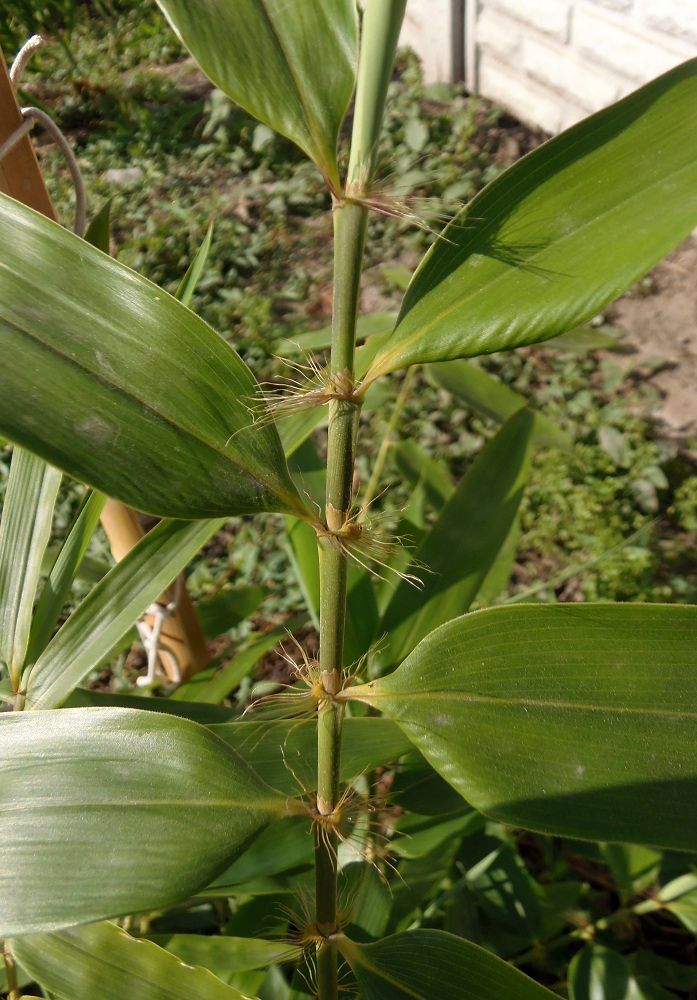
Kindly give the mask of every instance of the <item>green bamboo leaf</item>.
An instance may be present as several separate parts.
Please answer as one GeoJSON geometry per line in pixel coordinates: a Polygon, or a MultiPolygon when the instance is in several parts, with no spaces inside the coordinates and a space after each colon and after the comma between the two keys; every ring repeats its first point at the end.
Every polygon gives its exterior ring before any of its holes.
{"type": "Polygon", "coordinates": [[[350,564],[348,568],[348,588],[347,592],[344,649],[344,662],[350,666],[357,665],[378,638],[379,611],[373,578],[367,570],[355,564],[350,564]]]}
{"type": "Polygon", "coordinates": [[[33,616],[26,659],[30,663],[35,661],[50,639],[61,612],[68,598],[73,581],[86,552],[90,540],[97,526],[106,498],[103,494],[96,492],[89,492],[85,497],[77,516],[64,543],[61,548],[43,588],[33,616]]]}
{"type": "Polygon", "coordinates": [[[60,472],[40,459],[21,448],[14,448],[0,526],[0,658],[16,684],[24,664],[28,645],[34,601],[40,577],[41,565],[50,535],[55,502],[61,479],[60,472]]]}
{"type": "MultiPolygon", "coordinates": [[[[292,338],[284,337],[278,340],[275,353],[282,358],[328,350],[331,346],[332,334],[332,327],[329,325],[317,330],[296,334],[292,338]]],[[[391,312],[379,312],[358,316],[356,321],[355,340],[357,344],[364,342],[367,338],[377,334],[389,335],[394,327],[398,314],[391,312]]]]}
{"type": "Polygon", "coordinates": [[[269,593],[264,587],[252,585],[221,589],[211,597],[204,599],[196,603],[196,612],[205,635],[210,639],[214,639],[238,625],[257,611],[269,593]]]}
{"type": "Polygon", "coordinates": [[[64,704],[67,708],[112,707],[150,711],[173,715],[206,725],[232,721],[239,718],[239,712],[234,709],[204,702],[186,701],[176,699],[172,696],[168,697],[159,697],[144,689],[136,689],[139,693],[118,694],[78,687],[71,694],[64,704]]]}
{"type": "Polygon", "coordinates": [[[447,464],[442,460],[436,459],[414,441],[406,440],[398,443],[394,450],[394,459],[400,473],[415,489],[421,486],[424,490],[426,500],[433,510],[439,511],[452,495],[455,488],[447,464]]]}
{"type": "Polygon", "coordinates": [[[237,0],[232,4],[223,0],[157,0],[172,27],[214,84],[258,119],[292,140],[315,162],[334,191],[340,188],[336,151],[339,130],[354,89],[357,59],[357,14],[354,0],[294,0],[291,11],[286,0],[237,0]]]}
{"type": "Polygon", "coordinates": [[[162,521],[153,529],[97,584],[64,624],[25,675],[26,703],[28,709],[46,709],[59,706],[89,672],[104,662],[115,646],[153,602],[172,582],[204,544],[224,524],[224,519],[201,521],[162,521]]]}
{"type": "Polygon", "coordinates": [[[267,787],[237,753],[207,729],[187,720],[160,714],[123,709],[65,709],[58,712],[17,712],[0,715],[0,813],[3,829],[3,851],[0,860],[0,936],[7,937],[57,929],[79,923],[172,905],[186,898],[213,880],[270,820],[286,813],[286,799],[267,787]]]}
{"type": "Polygon", "coordinates": [[[189,306],[194,293],[205,267],[210,251],[214,225],[212,219],[204,238],[189,266],[176,291],[175,296],[183,305],[189,306]]]}
{"type": "Polygon", "coordinates": [[[622,905],[645,892],[657,883],[664,853],[641,845],[611,844],[602,844],[599,849],[603,859],[609,868],[622,905]]]}
{"type": "Polygon", "coordinates": [[[636,843],[697,852],[697,672],[693,669],[697,647],[697,606],[599,604],[595,605],[519,605],[476,612],[447,623],[428,636],[393,674],[349,691],[397,722],[436,770],[477,809],[502,822],[547,833],[600,841],[636,843]]]}
{"type": "Polygon", "coordinates": [[[579,355],[601,350],[608,351],[621,349],[621,345],[616,334],[611,333],[612,327],[608,325],[599,327],[595,327],[591,325],[586,325],[570,330],[546,343],[546,348],[579,355]]]}
{"type": "Polygon", "coordinates": [[[406,581],[401,581],[385,611],[377,633],[387,635],[375,659],[383,668],[401,661],[421,639],[438,625],[468,610],[496,559],[513,526],[530,468],[530,441],[533,419],[528,410],[521,410],[512,417],[484,447],[442,510],[438,519],[415,553],[415,565],[424,565],[427,571],[420,573],[424,589],[418,589],[406,581]]]}
{"type": "Polygon", "coordinates": [[[486,819],[476,810],[469,808],[455,816],[438,817],[425,819],[421,816],[409,815],[397,819],[394,824],[395,837],[390,842],[390,852],[402,858],[415,859],[430,855],[442,845],[449,843],[455,838],[461,839],[484,827],[486,819]]]}
{"type": "Polygon", "coordinates": [[[436,997],[446,997],[450,1000],[501,1000],[505,997],[514,1000],[551,1000],[555,995],[500,959],[471,942],[442,931],[421,929],[390,936],[373,944],[358,944],[340,935],[336,945],[350,965],[358,982],[362,1000],[432,1000],[436,997]]]}
{"type": "Polygon", "coordinates": [[[477,602],[480,607],[487,607],[494,603],[496,599],[504,595],[510,582],[518,551],[521,529],[521,517],[519,509],[512,523],[508,533],[500,548],[496,558],[481,584],[477,593],[477,602]]]}
{"type": "Polygon", "coordinates": [[[215,937],[196,934],[177,934],[163,935],[150,935],[150,939],[188,965],[198,965],[210,970],[223,981],[232,973],[264,968],[271,964],[289,961],[301,955],[301,949],[282,942],[251,938],[220,936],[215,937]]]}
{"type": "MultiPolygon", "coordinates": [[[[316,722],[312,719],[259,722],[239,722],[216,724],[211,727],[212,731],[237,751],[266,783],[281,793],[298,795],[302,793],[299,780],[307,790],[316,788],[316,722]]],[[[346,718],[343,723],[340,774],[342,781],[348,781],[365,772],[395,760],[411,749],[410,742],[401,729],[389,720],[370,718],[346,718]]]]}
{"type": "Polygon", "coordinates": [[[292,482],[274,425],[254,426],[254,416],[260,408],[257,385],[249,369],[210,327],[161,289],[39,214],[4,196],[0,196],[0,243],[5,248],[0,273],[0,329],[3,339],[3,364],[0,370],[0,432],[81,480],[134,507],[163,516],[200,518],[274,510],[310,517],[292,482]]]}
{"type": "Polygon", "coordinates": [[[256,895],[264,880],[274,879],[272,885],[276,886],[279,881],[273,877],[299,869],[310,870],[313,861],[314,841],[311,825],[305,816],[290,816],[271,823],[259,835],[248,849],[210,885],[202,891],[202,896],[256,895]]]}
{"type": "Polygon", "coordinates": [[[84,235],[85,241],[105,253],[109,255],[110,245],[111,207],[111,199],[104,203],[100,210],[92,219],[84,235]]]}
{"type": "Polygon", "coordinates": [[[133,938],[115,924],[104,922],[82,927],[76,927],[56,933],[32,935],[12,941],[12,951],[41,985],[63,1000],[177,1000],[188,997],[198,1000],[245,1000],[243,994],[224,983],[211,972],[147,940],[133,938]]]}
{"type": "Polygon", "coordinates": [[[317,428],[326,424],[327,420],[327,407],[314,407],[293,414],[281,421],[278,428],[281,441],[285,455],[289,457],[304,443],[317,428]]]}
{"type": "Polygon", "coordinates": [[[296,518],[288,517],[285,520],[289,556],[304,598],[305,604],[314,624],[315,628],[319,629],[319,605],[320,595],[318,546],[316,533],[309,524],[296,518]]]}
{"type": "Polygon", "coordinates": [[[691,932],[697,935],[697,873],[688,873],[677,878],[662,887],[657,897],[658,901],[691,932]]]}
{"type": "Polygon", "coordinates": [[[394,776],[391,788],[391,801],[407,812],[428,816],[442,816],[462,809],[463,803],[457,792],[435,772],[419,753],[413,751],[400,761],[400,766],[394,776]]]}
{"type": "MultiPolygon", "coordinates": [[[[480,416],[502,423],[528,404],[527,399],[481,369],[465,361],[456,360],[440,364],[430,365],[425,369],[426,376],[431,383],[446,390],[480,416]]],[[[567,434],[552,420],[540,413],[532,411],[534,419],[532,434],[535,444],[569,450],[572,444],[567,434]]]]}
{"type": "Polygon", "coordinates": [[[408,365],[479,355],[551,339],[591,318],[657,262],[697,225],[697,133],[692,125],[697,96],[697,60],[693,59],[661,76],[614,105],[586,119],[530,153],[484,189],[446,230],[446,238],[435,243],[414,275],[405,297],[396,329],[371,366],[366,381],[408,365]]]}

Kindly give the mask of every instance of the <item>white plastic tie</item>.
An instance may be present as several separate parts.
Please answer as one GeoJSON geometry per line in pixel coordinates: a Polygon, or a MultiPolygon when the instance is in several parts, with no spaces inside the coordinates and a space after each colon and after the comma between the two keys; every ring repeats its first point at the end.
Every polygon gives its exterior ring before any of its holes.
{"type": "MultiPolygon", "coordinates": [[[[138,631],[144,648],[147,654],[147,673],[136,678],[136,685],[143,688],[154,686],[157,682],[157,666],[162,629],[166,620],[176,612],[181,594],[182,584],[182,576],[175,581],[173,599],[166,604],[154,603],[147,609],[146,616],[152,617],[153,621],[152,627],[142,618],[137,624],[138,631]]],[[[175,674],[174,679],[177,684],[181,680],[180,670],[176,661],[176,657],[172,656],[175,674]]]]}

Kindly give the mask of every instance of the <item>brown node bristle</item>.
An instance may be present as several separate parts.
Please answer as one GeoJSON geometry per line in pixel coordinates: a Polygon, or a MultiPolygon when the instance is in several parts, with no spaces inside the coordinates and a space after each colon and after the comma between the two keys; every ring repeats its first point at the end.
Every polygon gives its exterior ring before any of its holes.
{"type": "Polygon", "coordinates": [[[454,242],[444,233],[444,228],[467,228],[466,224],[454,221],[465,208],[464,204],[455,205],[454,212],[444,211],[440,199],[412,194],[410,189],[406,189],[402,180],[403,174],[390,173],[380,178],[371,178],[366,174],[361,174],[351,183],[346,186],[343,202],[360,205],[373,212],[393,218],[423,230],[438,239],[450,243],[454,242]]]}
{"type": "MultiPolygon", "coordinates": [[[[324,538],[334,548],[347,558],[351,559],[373,576],[386,582],[388,578],[387,574],[392,574],[419,589],[423,589],[423,581],[416,574],[400,570],[390,562],[398,552],[406,546],[406,540],[400,536],[390,535],[384,531],[380,523],[380,517],[365,518],[365,509],[356,508],[344,521],[338,529],[325,526],[316,528],[319,538],[324,538]]],[[[427,570],[425,566],[412,560],[409,566],[421,570],[427,570]]]]}
{"type": "MultiPolygon", "coordinates": [[[[310,807],[308,811],[319,842],[324,846],[325,850],[337,860],[337,845],[342,845],[359,859],[372,867],[385,882],[387,881],[382,865],[399,875],[398,869],[389,861],[388,838],[374,823],[367,823],[368,818],[376,815],[379,811],[377,800],[369,796],[361,796],[349,785],[344,790],[341,797],[329,813],[316,805],[310,807]]],[[[346,910],[344,924],[350,921],[350,911],[346,910]]]]}
{"type": "Polygon", "coordinates": [[[284,358],[279,359],[294,371],[294,376],[284,376],[273,382],[261,382],[257,393],[249,400],[253,421],[256,426],[263,426],[290,415],[327,404],[333,400],[342,400],[357,406],[362,405],[362,395],[352,373],[347,370],[332,374],[328,367],[320,365],[312,355],[306,354],[304,363],[290,361],[284,358]]]}
{"type": "Polygon", "coordinates": [[[289,633],[289,641],[293,643],[301,657],[299,663],[282,646],[279,651],[280,655],[291,668],[295,682],[290,684],[279,684],[281,690],[256,699],[247,706],[243,715],[251,711],[263,713],[265,717],[271,716],[278,719],[304,718],[311,717],[322,703],[333,699],[333,695],[326,690],[321,668],[317,660],[308,656],[307,652],[294,636],[289,633]]]}

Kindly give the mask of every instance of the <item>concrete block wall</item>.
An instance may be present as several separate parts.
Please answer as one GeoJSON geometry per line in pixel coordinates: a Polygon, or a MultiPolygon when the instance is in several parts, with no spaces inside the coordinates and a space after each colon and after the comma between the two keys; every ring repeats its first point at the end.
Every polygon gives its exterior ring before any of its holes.
{"type": "MultiPolygon", "coordinates": [[[[407,0],[406,11],[400,40],[401,44],[413,48],[419,55],[422,62],[424,77],[428,82],[448,82],[451,78],[451,0],[407,0]]],[[[378,2],[390,2],[390,0],[378,0],[378,2]]]]}
{"type": "MultiPolygon", "coordinates": [[[[555,133],[622,96],[675,65],[697,55],[697,0],[466,0],[465,58],[468,88],[507,107],[520,119],[555,133]]],[[[427,80],[448,80],[450,67],[449,0],[407,0],[407,26],[402,39],[421,54],[427,80]]]]}

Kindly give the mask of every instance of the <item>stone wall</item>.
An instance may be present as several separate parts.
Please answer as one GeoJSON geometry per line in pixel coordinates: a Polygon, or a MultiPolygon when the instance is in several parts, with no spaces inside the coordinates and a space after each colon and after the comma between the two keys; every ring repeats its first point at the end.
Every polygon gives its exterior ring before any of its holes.
{"type": "MultiPolygon", "coordinates": [[[[686,59],[697,56],[697,0],[466,0],[465,58],[468,88],[504,105],[523,120],[555,133],[686,59]]],[[[450,74],[450,0],[408,0],[404,40],[421,54],[427,80],[447,80],[450,74]]]]}

